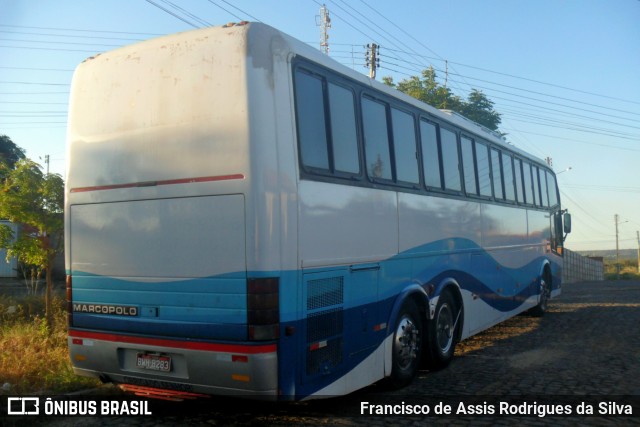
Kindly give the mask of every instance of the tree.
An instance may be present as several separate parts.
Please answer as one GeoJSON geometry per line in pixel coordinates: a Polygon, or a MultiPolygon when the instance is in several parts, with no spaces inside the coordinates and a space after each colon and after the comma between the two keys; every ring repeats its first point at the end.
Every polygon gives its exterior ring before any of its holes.
{"type": "Polygon", "coordinates": [[[46,288],[45,299],[47,322],[51,322],[52,311],[51,304],[53,283],[52,278],[52,270],[55,257],[62,249],[64,222],[63,218],[64,200],[64,181],[59,174],[43,174],[41,166],[29,159],[18,160],[13,170],[5,163],[0,163],[0,177],[5,176],[0,185],[0,217],[22,225],[23,232],[19,233],[17,241],[13,242],[13,232],[6,226],[0,224],[0,247],[6,248],[8,257],[17,257],[20,262],[37,266],[46,272],[46,288]]]}
{"type": "Polygon", "coordinates": [[[430,105],[440,109],[453,109],[457,108],[461,102],[460,98],[456,96],[447,88],[438,84],[436,80],[436,71],[431,67],[422,72],[421,77],[417,76],[413,76],[408,79],[403,80],[396,85],[391,77],[383,77],[383,82],[388,85],[397,89],[402,92],[430,105]]]}
{"type": "Polygon", "coordinates": [[[467,102],[463,103],[460,113],[466,117],[492,130],[497,130],[499,125],[501,122],[501,116],[493,108],[494,103],[481,91],[474,89],[473,88],[467,99],[467,102]]]}
{"type": "MultiPolygon", "coordinates": [[[[5,135],[0,135],[0,163],[4,163],[8,165],[10,169],[14,168],[16,163],[20,160],[25,159],[25,150],[19,147],[11,140],[9,136],[5,135]]],[[[2,177],[0,174],[0,178],[2,177]]]]}
{"type": "Polygon", "coordinates": [[[395,88],[402,92],[439,109],[446,109],[454,111],[492,130],[497,130],[501,121],[500,116],[493,108],[493,102],[487,98],[483,92],[473,89],[469,95],[466,101],[457,96],[448,88],[438,84],[436,80],[436,73],[432,66],[429,69],[423,70],[421,77],[413,76],[396,84],[391,77],[383,77],[383,83],[395,88]]]}

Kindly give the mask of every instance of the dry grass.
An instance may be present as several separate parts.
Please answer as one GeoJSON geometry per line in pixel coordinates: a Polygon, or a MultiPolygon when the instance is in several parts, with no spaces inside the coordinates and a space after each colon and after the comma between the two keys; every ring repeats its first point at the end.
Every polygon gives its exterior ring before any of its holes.
{"type": "Polygon", "coordinates": [[[0,296],[0,386],[6,383],[10,383],[10,390],[0,390],[0,394],[23,394],[49,392],[59,393],[97,386],[97,381],[76,376],[72,371],[67,348],[66,312],[64,310],[64,302],[58,297],[53,301],[54,311],[52,328],[47,327],[44,317],[44,304],[41,297],[26,297],[17,299],[0,296]]]}

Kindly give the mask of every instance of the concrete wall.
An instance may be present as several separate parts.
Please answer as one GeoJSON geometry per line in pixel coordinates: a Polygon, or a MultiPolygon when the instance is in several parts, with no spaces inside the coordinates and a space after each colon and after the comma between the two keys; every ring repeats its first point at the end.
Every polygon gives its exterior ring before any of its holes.
{"type": "Polygon", "coordinates": [[[564,253],[563,283],[571,283],[583,281],[599,281],[604,280],[604,266],[602,261],[582,256],[565,248],[564,253]]]}

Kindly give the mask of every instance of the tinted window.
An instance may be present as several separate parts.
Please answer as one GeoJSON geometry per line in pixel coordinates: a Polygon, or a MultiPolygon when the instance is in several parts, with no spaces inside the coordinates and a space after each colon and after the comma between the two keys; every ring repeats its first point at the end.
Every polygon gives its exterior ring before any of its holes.
{"type": "Polygon", "coordinates": [[[505,196],[507,200],[511,201],[515,201],[514,177],[513,174],[512,158],[511,156],[503,152],[501,153],[502,159],[503,172],[504,178],[504,182],[505,196]]]}
{"type": "Polygon", "coordinates": [[[529,204],[534,204],[534,200],[532,190],[531,169],[529,164],[525,162],[522,162],[524,183],[525,202],[529,204]]]}
{"type": "Polygon", "coordinates": [[[333,148],[334,164],[335,170],[355,174],[359,173],[358,147],[354,99],[353,93],[347,89],[330,83],[328,86],[331,123],[331,131],[333,148]]]}
{"type": "Polygon", "coordinates": [[[546,175],[544,170],[539,170],[540,189],[541,191],[541,201],[543,206],[548,207],[549,205],[549,201],[547,188],[547,184],[546,175]]]}
{"type": "Polygon", "coordinates": [[[415,126],[413,116],[405,112],[392,108],[392,124],[397,180],[406,182],[415,183],[419,183],[418,162],[416,148],[415,126]]]}
{"type": "Polygon", "coordinates": [[[496,199],[504,199],[504,195],[502,185],[502,174],[500,164],[499,154],[500,154],[497,150],[491,149],[491,161],[493,178],[493,182],[494,194],[496,199]]]}
{"type": "Polygon", "coordinates": [[[558,204],[558,198],[557,194],[556,181],[555,176],[550,172],[548,171],[546,172],[547,176],[547,180],[550,206],[554,206],[558,204]]]}
{"type": "Polygon", "coordinates": [[[489,162],[488,147],[485,145],[480,143],[476,143],[476,150],[477,166],[479,183],[480,195],[485,196],[491,197],[492,193],[491,186],[491,179],[489,162]]]}
{"type": "Polygon", "coordinates": [[[459,164],[459,158],[457,140],[455,133],[445,129],[441,128],[441,143],[445,189],[460,191],[461,189],[461,184],[459,164]]]}
{"type": "Polygon", "coordinates": [[[421,120],[420,123],[422,152],[425,184],[429,187],[442,188],[440,173],[437,138],[437,129],[435,124],[421,120]]]}
{"type": "Polygon", "coordinates": [[[367,164],[367,171],[370,177],[375,178],[379,178],[391,180],[392,176],[390,157],[385,104],[364,97],[362,101],[364,134],[365,144],[365,156],[367,164]]]}
{"type": "Polygon", "coordinates": [[[296,71],[296,104],[298,128],[298,135],[302,161],[305,166],[324,169],[329,169],[329,162],[325,122],[324,103],[322,85],[322,80],[317,77],[300,70],[296,71]]]}
{"type": "Polygon", "coordinates": [[[526,201],[525,196],[523,191],[522,176],[522,163],[520,159],[514,159],[515,169],[516,193],[517,201],[521,203],[525,203],[526,201]]]}
{"type": "Polygon", "coordinates": [[[475,165],[473,151],[473,140],[463,136],[461,139],[461,144],[463,167],[463,171],[465,186],[466,194],[478,194],[477,190],[476,181],[475,165]]]}
{"type": "Polygon", "coordinates": [[[537,174],[537,170],[538,169],[533,166],[531,166],[532,184],[533,204],[537,206],[538,204],[539,206],[539,187],[537,174]]]}

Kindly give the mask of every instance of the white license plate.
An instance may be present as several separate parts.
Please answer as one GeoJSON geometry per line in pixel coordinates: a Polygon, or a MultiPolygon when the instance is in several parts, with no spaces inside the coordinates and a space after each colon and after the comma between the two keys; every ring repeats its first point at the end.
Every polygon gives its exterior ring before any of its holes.
{"type": "Polygon", "coordinates": [[[136,366],[139,368],[144,369],[165,372],[170,372],[171,368],[171,357],[152,354],[137,353],[137,359],[136,366]]]}

